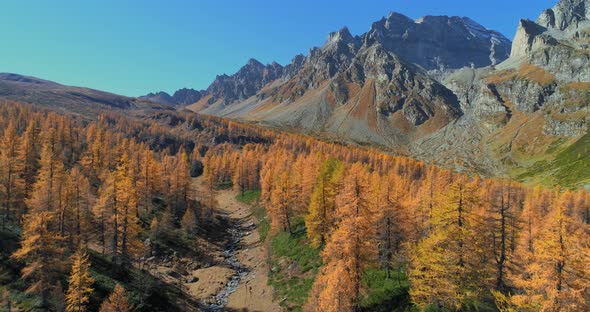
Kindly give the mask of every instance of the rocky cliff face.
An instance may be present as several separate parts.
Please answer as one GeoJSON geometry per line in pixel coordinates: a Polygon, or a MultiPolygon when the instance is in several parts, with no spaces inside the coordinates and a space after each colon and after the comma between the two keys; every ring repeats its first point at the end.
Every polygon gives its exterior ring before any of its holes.
{"type": "Polygon", "coordinates": [[[527,62],[544,68],[560,80],[590,81],[590,0],[562,0],[552,9],[545,10],[535,22],[528,20],[521,20],[513,45],[512,58],[518,58],[521,63],[527,62]]]}
{"type": "Polygon", "coordinates": [[[535,22],[528,20],[521,20],[514,40],[510,59],[497,66],[495,71],[488,71],[488,77],[477,82],[496,87],[500,93],[506,94],[515,105],[516,109],[525,112],[534,112],[549,103],[560,106],[564,101],[564,89],[569,99],[583,96],[586,92],[584,82],[590,81],[590,33],[589,0],[562,0],[552,9],[545,10],[535,22]],[[572,83],[576,85],[575,89],[571,87],[572,83]]]}
{"type": "MultiPolygon", "coordinates": [[[[205,90],[199,91],[185,88],[176,91],[172,96],[165,92],[152,93],[138,98],[161,104],[177,106],[186,106],[203,100],[208,105],[219,102],[227,104],[238,101],[242,101],[254,95],[259,91],[268,83],[282,77],[285,69],[280,64],[276,63],[265,65],[254,59],[250,59],[246,65],[233,75],[229,76],[225,74],[217,76],[213,83],[205,90]]],[[[286,67],[285,75],[291,73],[297,70],[301,62],[300,56],[294,59],[292,64],[286,67]]]]}
{"type": "Polygon", "coordinates": [[[240,69],[237,73],[231,76],[225,75],[218,76],[206,91],[208,104],[212,104],[220,101],[225,105],[237,101],[243,101],[254,95],[268,83],[277,79],[282,76],[283,71],[283,67],[277,63],[273,63],[269,65],[265,65],[254,59],[250,59],[247,64],[240,69]]]}
{"type": "Polygon", "coordinates": [[[241,118],[245,116],[277,125],[287,125],[291,127],[350,139],[354,141],[376,143],[403,149],[412,136],[435,130],[447,123],[459,117],[462,113],[456,98],[447,88],[429,76],[424,70],[404,61],[378,44],[358,48],[356,40],[349,39],[341,41],[329,41],[327,45],[313,53],[296,76],[279,87],[274,95],[243,110],[234,111],[228,110],[221,112],[241,118]],[[300,86],[307,86],[304,90],[300,86]]]}
{"type": "Polygon", "coordinates": [[[562,142],[573,140],[587,133],[590,122],[590,34],[589,14],[590,0],[562,0],[554,8],[545,10],[536,21],[521,20],[513,44],[510,58],[495,66],[478,69],[463,69],[443,78],[443,83],[457,95],[464,114],[460,119],[414,145],[413,153],[425,159],[435,159],[441,155],[474,161],[477,168],[486,168],[491,172],[501,172],[508,167],[530,165],[530,154],[546,155],[562,142]],[[483,152],[479,157],[475,151],[483,152]],[[466,132],[474,135],[466,137],[466,132]]]}
{"type": "Polygon", "coordinates": [[[370,30],[364,37],[365,45],[370,45],[377,41],[387,49],[395,53],[407,61],[417,64],[428,70],[440,70],[457,69],[465,67],[482,67],[499,63],[510,56],[510,48],[511,42],[501,34],[493,30],[489,30],[472,20],[466,17],[426,16],[414,21],[400,14],[392,13],[387,17],[373,24],[370,30]]]}
{"type": "Polygon", "coordinates": [[[542,109],[546,119],[544,130],[549,135],[574,137],[586,133],[589,120],[588,108],[584,101],[588,99],[590,88],[590,52],[590,0],[562,0],[554,8],[544,10],[536,22],[521,20],[513,46],[513,53],[510,60],[505,63],[504,70],[510,70],[516,66],[520,66],[520,72],[523,68],[536,68],[536,70],[523,73],[518,77],[504,81],[499,84],[508,89],[513,94],[521,96],[515,100],[521,110],[542,109]],[[529,82],[525,84],[521,81],[526,80],[529,82]]]}
{"type": "Polygon", "coordinates": [[[585,27],[588,27],[588,21],[590,18],[590,6],[588,1],[584,0],[569,0],[567,1],[560,1],[554,8],[545,10],[538,19],[537,23],[545,27],[564,31],[569,30],[575,32],[585,27]]]}

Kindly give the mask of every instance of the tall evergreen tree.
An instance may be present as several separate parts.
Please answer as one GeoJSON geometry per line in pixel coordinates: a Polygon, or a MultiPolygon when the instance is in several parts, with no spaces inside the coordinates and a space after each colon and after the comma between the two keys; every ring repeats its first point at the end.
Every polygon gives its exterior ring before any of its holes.
{"type": "Polygon", "coordinates": [[[115,174],[115,186],[116,206],[117,229],[120,235],[119,247],[120,260],[129,261],[131,254],[136,253],[140,247],[140,243],[138,239],[139,229],[137,208],[138,198],[136,188],[134,187],[129,165],[129,157],[126,152],[121,155],[115,174]]]}
{"type": "Polygon", "coordinates": [[[101,251],[103,255],[109,253],[114,257],[116,253],[118,242],[118,216],[116,201],[115,178],[111,171],[106,171],[102,179],[102,183],[98,191],[98,197],[95,204],[92,208],[95,223],[97,228],[98,236],[98,241],[102,249],[101,251]]]}
{"type": "Polygon", "coordinates": [[[493,255],[493,261],[495,280],[494,286],[496,290],[505,293],[509,291],[507,283],[507,279],[508,269],[513,265],[513,255],[516,243],[514,235],[511,234],[516,231],[517,208],[519,199],[517,186],[512,181],[501,180],[493,182],[489,181],[482,186],[487,195],[482,202],[485,207],[482,218],[485,224],[485,228],[476,228],[481,233],[487,233],[488,236],[481,247],[493,255]]]}
{"type": "Polygon", "coordinates": [[[90,275],[89,270],[90,264],[87,252],[80,247],[77,252],[72,257],[72,265],[66,297],[66,312],[83,312],[88,310],[88,305],[90,300],[90,296],[93,291],[92,285],[94,280],[90,275]]]}
{"type": "MultiPolygon", "coordinates": [[[[357,163],[353,165],[344,179],[343,189],[337,200],[337,211],[338,219],[337,228],[331,235],[322,254],[322,259],[327,266],[313,288],[320,292],[315,294],[317,302],[317,311],[322,311],[321,308],[336,305],[342,311],[358,311],[360,307],[361,294],[364,286],[362,282],[362,275],[366,267],[377,260],[377,250],[375,242],[376,234],[374,225],[375,205],[372,189],[369,182],[368,173],[362,165],[357,163]],[[325,287],[321,286],[325,282],[325,287]]],[[[314,301],[314,294],[310,302],[314,301]]]]}
{"type": "Polygon", "coordinates": [[[35,175],[39,167],[39,161],[41,148],[39,129],[37,122],[34,120],[30,120],[25,131],[22,136],[21,141],[21,146],[19,152],[19,158],[24,161],[23,176],[26,187],[26,192],[29,193],[36,179],[35,175]]]}
{"type": "Polygon", "coordinates": [[[186,210],[181,221],[181,225],[184,232],[186,236],[190,236],[195,234],[195,232],[197,224],[197,217],[195,212],[193,208],[188,207],[186,210]]]}
{"type": "Polygon", "coordinates": [[[270,203],[268,211],[271,222],[271,228],[275,231],[286,231],[293,234],[292,222],[294,203],[294,192],[292,179],[289,171],[283,171],[275,180],[274,188],[271,193],[270,203]]]}
{"type": "Polygon", "coordinates": [[[532,252],[528,252],[528,260],[523,267],[520,275],[514,276],[513,282],[517,289],[511,300],[516,310],[531,311],[587,311],[590,307],[586,292],[590,287],[590,269],[587,264],[590,259],[589,235],[583,225],[573,217],[574,209],[574,197],[570,191],[565,191],[557,200],[553,209],[538,226],[540,226],[538,238],[532,240],[532,252]]]}
{"type": "Polygon", "coordinates": [[[410,292],[412,301],[421,308],[432,305],[439,308],[454,309],[461,309],[466,300],[478,298],[481,288],[479,282],[486,277],[480,275],[480,263],[474,248],[478,243],[471,241],[476,238],[473,228],[476,223],[473,212],[480,200],[477,194],[477,185],[469,182],[466,177],[459,176],[451,186],[445,200],[441,205],[433,206],[432,228],[431,233],[416,245],[411,255],[409,278],[412,285],[410,292]]]}
{"type": "Polygon", "coordinates": [[[25,215],[23,222],[23,239],[20,247],[12,256],[16,259],[24,262],[25,266],[22,270],[22,278],[30,283],[26,292],[38,295],[41,299],[41,305],[48,309],[50,294],[60,276],[64,271],[62,258],[64,250],[61,246],[59,236],[49,228],[55,218],[55,213],[44,211],[38,212],[34,210],[25,215]]]}
{"type": "Polygon", "coordinates": [[[312,245],[317,248],[323,246],[327,240],[336,220],[336,196],[343,169],[343,165],[332,157],[324,162],[314,187],[309,206],[309,211],[305,218],[305,222],[307,231],[307,235],[312,245]]]}
{"type": "MultiPolygon", "coordinates": [[[[40,162],[40,168],[32,192],[31,196],[27,201],[27,205],[30,210],[38,212],[47,211],[58,214],[61,204],[62,185],[64,181],[65,173],[64,165],[58,157],[50,144],[43,144],[40,162]]],[[[60,215],[56,220],[56,227],[59,228],[60,215]]]]}
{"type": "Polygon", "coordinates": [[[1,188],[0,192],[3,208],[2,227],[5,228],[7,223],[14,219],[13,214],[19,213],[22,207],[25,193],[25,186],[24,173],[25,163],[20,150],[20,141],[12,120],[8,125],[0,142],[0,184],[1,188]]]}

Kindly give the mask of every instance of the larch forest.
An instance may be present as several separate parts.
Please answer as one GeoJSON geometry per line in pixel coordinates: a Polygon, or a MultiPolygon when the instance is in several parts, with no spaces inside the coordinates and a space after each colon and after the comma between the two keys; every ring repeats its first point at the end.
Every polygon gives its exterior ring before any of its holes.
{"type": "Polygon", "coordinates": [[[415,21],[395,12],[373,24],[369,32],[353,37],[346,28],[331,34],[324,45],[284,66],[251,60],[233,76],[219,76],[207,90],[181,89],[172,96],[163,92],[130,98],[14,74],[0,74],[0,311],[111,312],[174,311],[499,311],[590,311],[590,82],[590,3],[586,0],[562,0],[535,21],[521,20],[514,42],[468,18],[428,16],[415,21]],[[429,52],[417,52],[415,44],[427,46],[429,52]]]}

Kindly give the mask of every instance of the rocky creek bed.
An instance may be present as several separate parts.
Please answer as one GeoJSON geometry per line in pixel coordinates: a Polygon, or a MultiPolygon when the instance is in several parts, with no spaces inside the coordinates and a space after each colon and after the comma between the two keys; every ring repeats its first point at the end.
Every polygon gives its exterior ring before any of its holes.
{"type": "Polygon", "coordinates": [[[241,247],[241,240],[246,230],[241,224],[240,220],[231,220],[228,213],[223,213],[223,217],[228,219],[228,223],[230,227],[228,230],[229,236],[228,241],[223,252],[224,258],[224,263],[234,271],[234,275],[230,279],[228,283],[216,294],[212,297],[201,301],[201,310],[209,312],[222,311],[225,306],[227,305],[229,296],[237,290],[240,285],[240,282],[249,274],[250,270],[238,260],[237,254],[241,247]]]}

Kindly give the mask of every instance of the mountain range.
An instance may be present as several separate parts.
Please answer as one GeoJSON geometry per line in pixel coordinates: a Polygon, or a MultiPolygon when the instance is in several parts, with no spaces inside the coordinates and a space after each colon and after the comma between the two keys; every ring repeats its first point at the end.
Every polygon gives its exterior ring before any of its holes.
{"type": "Polygon", "coordinates": [[[252,59],[233,76],[219,76],[207,90],[203,91],[204,96],[188,108],[202,113],[265,123],[269,125],[343,138],[357,142],[377,144],[390,147],[402,152],[408,152],[408,146],[416,139],[440,129],[463,114],[457,97],[436,78],[446,73],[465,67],[478,67],[497,64],[510,56],[510,41],[496,31],[489,30],[468,18],[437,16],[426,16],[414,21],[398,13],[392,13],[371,25],[370,31],[354,37],[347,28],[331,33],[322,47],[312,48],[307,56],[297,55],[290,64],[284,67],[274,63],[266,66],[252,59]]]}
{"type": "Polygon", "coordinates": [[[588,136],[590,89],[590,0],[561,0],[553,8],[543,11],[537,20],[521,20],[512,42],[501,34],[465,17],[427,16],[414,20],[394,12],[374,23],[367,32],[354,36],[346,27],[330,34],[322,46],[312,48],[307,55],[296,55],[286,67],[277,63],[263,64],[252,58],[234,75],[219,75],[206,90],[181,89],[170,95],[162,91],[137,98],[124,97],[85,88],[69,87],[38,79],[11,74],[0,74],[0,97],[52,105],[73,105],[77,103],[129,109],[151,102],[218,116],[262,124],[271,127],[301,132],[317,136],[362,144],[375,144],[397,153],[458,169],[477,169],[481,174],[508,175],[533,182],[540,177],[531,171],[559,173],[563,168],[552,167],[559,155],[588,136]]]}

